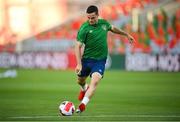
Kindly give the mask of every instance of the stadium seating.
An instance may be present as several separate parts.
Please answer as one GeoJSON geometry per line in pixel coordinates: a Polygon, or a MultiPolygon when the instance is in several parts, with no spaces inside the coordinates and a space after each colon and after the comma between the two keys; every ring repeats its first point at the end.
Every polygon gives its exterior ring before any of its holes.
{"type": "MultiPolygon", "coordinates": [[[[114,4],[109,4],[105,6],[102,6],[101,10],[100,11],[100,16],[108,20],[113,24],[114,24],[119,27],[132,34],[136,41],[134,45],[132,47],[130,51],[133,53],[137,52],[150,53],[156,54],[171,53],[180,53],[180,46],[179,48],[180,42],[180,9],[176,10],[176,12],[173,16],[169,17],[168,17],[166,13],[163,9],[156,14],[155,13],[153,18],[154,22],[148,22],[144,25],[146,29],[144,30],[143,31],[140,27],[137,31],[133,31],[131,23],[131,17],[130,19],[131,12],[133,8],[138,8],[141,10],[145,10],[148,5],[150,4],[157,5],[159,1],[155,0],[129,0],[123,3],[116,0],[114,4]]],[[[76,39],[77,30],[79,29],[81,24],[87,19],[84,15],[82,18],[76,19],[69,22],[65,24],[54,33],[45,33],[40,39],[37,35],[37,40],[42,40],[50,38],[56,38],[60,40],[64,40],[64,38],[71,41],[75,41],[76,39]]],[[[126,48],[128,43],[127,39],[110,33],[109,36],[108,40],[109,50],[110,53],[119,53],[123,54],[126,52],[126,48]]]]}
{"type": "MultiPolygon", "coordinates": [[[[140,27],[135,32],[132,28],[131,17],[131,13],[133,8],[137,8],[142,11],[146,11],[150,5],[154,6],[158,6],[163,0],[127,0],[123,2],[118,0],[114,0],[114,2],[102,5],[100,11],[100,17],[107,19],[111,23],[128,32],[133,35],[136,41],[134,45],[129,49],[133,53],[138,52],[158,54],[169,53],[180,53],[180,9],[177,9],[172,16],[168,16],[166,12],[162,9],[161,11],[154,13],[153,22],[148,21],[144,23],[142,23],[145,29],[143,29],[140,27]]],[[[78,19],[74,19],[52,30],[49,30],[46,32],[41,33],[35,36],[35,41],[45,41],[49,40],[51,41],[56,40],[63,41],[67,40],[68,41],[75,41],[76,39],[77,32],[83,22],[86,21],[86,16],[84,15],[78,19]]],[[[108,41],[109,49],[109,53],[116,53],[125,54],[127,50],[128,44],[128,40],[123,37],[109,33],[108,41]]],[[[8,37],[7,40],[13,40],[9,41],[7,45],[0,45],[0,52],[5,51],[11,51],[9,52],[15,51],[16,46],[13,42],[16,37],[11,34],[12,36],[8,37]]],[[[173,2],[177,2],[179,5],[179,0],[173,2]]],[[[2,35],[0,30],[0,36],[2,35]]],[[[70,48],[66,50],[71,50],[70,48]]]]}

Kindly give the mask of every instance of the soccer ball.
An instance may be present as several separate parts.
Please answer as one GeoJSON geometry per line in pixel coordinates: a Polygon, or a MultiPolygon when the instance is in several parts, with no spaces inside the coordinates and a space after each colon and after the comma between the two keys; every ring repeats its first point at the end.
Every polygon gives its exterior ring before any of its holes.
{"type": "Polygon", "coordinates": [[[65,116],[69,116],[73,115],[74,111],[75,111],[75,107],[73,103],[69,101],[64,101],[59,105],[59,109],[60,115],[65,116]]]}

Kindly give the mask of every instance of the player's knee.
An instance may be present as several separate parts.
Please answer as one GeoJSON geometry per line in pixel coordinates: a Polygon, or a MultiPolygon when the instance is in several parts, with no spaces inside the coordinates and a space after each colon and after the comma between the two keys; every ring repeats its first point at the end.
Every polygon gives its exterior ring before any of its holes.
{"type": "Polygon", "coordinates": [[[96,72],[92,74],[92,82],[93,86],[97,86],[97,85],[101,79],[102,77],[102,75],[100,73],[96,72]]]}
{"type": "Polygon", "coordinates": [[[100,73],[96,72],[92,74],[92,80],[96,81],[100,81],[102,77],[102,75],[100,73]]]}

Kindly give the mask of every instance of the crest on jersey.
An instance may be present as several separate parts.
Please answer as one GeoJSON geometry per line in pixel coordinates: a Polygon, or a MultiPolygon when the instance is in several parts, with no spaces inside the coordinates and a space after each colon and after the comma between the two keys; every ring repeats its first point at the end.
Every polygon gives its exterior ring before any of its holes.
{"type": "Polygon", "coordinates": [[[106,25],[102,25],[102,27],[101,25],[102,29],[106,31],[107,29],[106,25]]]}
{"type": "Polygon", "coordinates": [[[89,33],[92,33],[93,31],[94,30],[90,30],[89,33]]]}

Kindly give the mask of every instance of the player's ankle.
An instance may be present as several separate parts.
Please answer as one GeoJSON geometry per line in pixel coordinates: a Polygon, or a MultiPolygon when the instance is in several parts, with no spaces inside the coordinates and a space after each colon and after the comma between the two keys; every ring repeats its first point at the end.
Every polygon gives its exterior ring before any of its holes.
{"type": "Polygon", "coordinates": [[[81,103],[84,103],[82,104],[87,105],[90,99],[86,96],[83,97],[85,98],[83,98],[81,103]]]}
{"type": "Polygon", "coordinates": [[[85,111],[86,105],[83,103],[82,102],[79,106],[79,110],[82,112],[85,111]]]}

